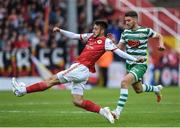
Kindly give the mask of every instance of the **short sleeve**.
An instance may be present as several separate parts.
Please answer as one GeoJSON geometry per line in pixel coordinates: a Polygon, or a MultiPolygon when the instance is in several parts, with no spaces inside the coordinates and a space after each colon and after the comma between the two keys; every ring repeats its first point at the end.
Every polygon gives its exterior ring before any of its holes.
{"type": "Polygon", "coordinates": [[[80,34],[80,40],[84,41],[82,42],[87,42],[89,38],[94,34],[92,33],[83,33],[85,34],[80,34]]]}
{"type": "Polygon", "coordinates": [[[107,51],[111,51],[117,49],[117,46],[108,38],[106,38],[105,43],[105,50],[107,51]]]}
{"type": "Polygon", "coordinates": [[[148,33],[147,34],[149,38],[154,37],[155,37],[157,33],[152,29],[150,28],[148,28],[148,33]]]}

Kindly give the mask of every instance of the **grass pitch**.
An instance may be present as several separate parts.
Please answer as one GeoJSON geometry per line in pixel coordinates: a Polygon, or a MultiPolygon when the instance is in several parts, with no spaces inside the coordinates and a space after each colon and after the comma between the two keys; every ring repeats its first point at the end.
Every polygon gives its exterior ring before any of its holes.
{"type": "MultiPolygon", "coordinates": [[[[31,127],[35,126],[50,127],[109,127],[155,127],[163,127],[161,126],[171,127],[173,126],[180,127],[180,88],[171,87],[163,88],[163,99],[161,103],[156,103],[155,95],[152,93],[135,94],[135,92],[130,88],[129,94],[128,101],[121,116],[120,120],[116,121],[115,124],[111,124],[106,120],[98,114],[87,112],[81,109],[74,106],[71,102],[71,98],[70,91],[66,90],[49,90],[44,92],[31,94],[27,95],[23,97],[16,97],[10,92],[0,92],[0,126],[3,127],[7,126],[9,127],[13,126],[18,127],[31,127]]],[[[116,108],[116,104],[119,96],[119,89],[110,89],[98,88],[94,88],[85,92],[85,99],[89,99],[94,101],[104,107],[108,106],[112,109],[116,108]]]]}

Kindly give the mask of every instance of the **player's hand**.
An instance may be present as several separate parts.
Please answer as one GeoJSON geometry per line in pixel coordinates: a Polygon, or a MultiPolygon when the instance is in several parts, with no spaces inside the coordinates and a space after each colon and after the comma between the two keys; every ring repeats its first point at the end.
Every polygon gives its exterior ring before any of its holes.
{"type": "Polygon", "coordinates": [[[160,45],[158,48],[159,51],[164,51],[166,49],[164,45],[160,45]]]}
{"type": "Polygon", "coordinates": [[[58,27],[54,27],[53,30],[53,32],[60,32],[60,28],[58,27]]]}
{"type": "Polygon", "coordinates": [[[111,39],[113,43],[117,43],[116,42],[115,36],[111,33],[108,33],[107,36],[107,38],[111,39]]]}
{"type": "Polygon", "coordinates": [[[146,61],[146,58],[144,57],[138,57],[136,61],[134,62],[138,62],[142,63],[146,61]]]}

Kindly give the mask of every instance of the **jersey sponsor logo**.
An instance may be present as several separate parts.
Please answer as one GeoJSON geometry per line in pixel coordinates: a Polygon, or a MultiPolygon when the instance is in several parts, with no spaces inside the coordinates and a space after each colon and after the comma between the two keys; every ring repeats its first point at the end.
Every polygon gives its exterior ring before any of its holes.
{"type": "Polygon", "coordinates": [[[128,40],[128,45],[132,48],[138,48],[139,44],[140,46],[140,41],[136,40],[128,40]]]}
{"type": "Polygon", "coordinates": [[[97,44],[101,44],[102,42],[102,40],[97,40],[97,44]]]}

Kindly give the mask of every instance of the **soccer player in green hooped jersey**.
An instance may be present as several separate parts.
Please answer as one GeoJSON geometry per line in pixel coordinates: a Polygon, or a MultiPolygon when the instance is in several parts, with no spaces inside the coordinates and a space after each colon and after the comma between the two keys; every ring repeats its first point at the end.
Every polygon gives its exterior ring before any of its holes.
{"type": "Polygon", "coordinates": [[[127,60],[126,63],[127,74],[126,74],[121,83],[121,86],[120,95],[116,109],[112,111],[112,113],[115,119],[119,119],[119,117],[123,109],[128,97],[128,88],[131,84],[136,93],[149,92],[155,92],[155,93],[157,97],[157,102],[160,102],[161,98],[161,93],[159,92],[163,89],[162,85],[153,86],[151,85],[146,84],[142,84],[142,78],[145,73],[147,69],[147,65],[148,45],[148,38],[158,38],[159,40],[159,50],[161,51],[165,50],[165,48],[162,37],[161,35],[150,28],[143,27],[138,25],[138,14],[134,11],[130,11],[125,13],[125,15],[124,19],[126,28],[122,34],[121,38],[119,42],[118,47],[121,49],[126,49],[126,52],[131,55],[135,57],[142,57],[146,60],[142,63],[140,63],[127,60]]]}

